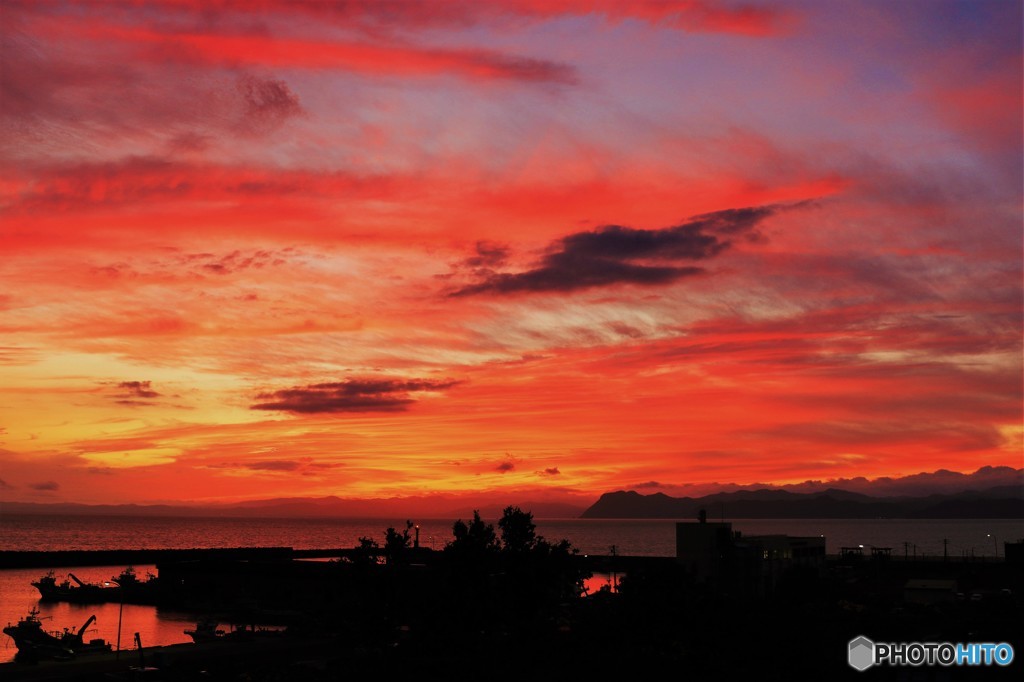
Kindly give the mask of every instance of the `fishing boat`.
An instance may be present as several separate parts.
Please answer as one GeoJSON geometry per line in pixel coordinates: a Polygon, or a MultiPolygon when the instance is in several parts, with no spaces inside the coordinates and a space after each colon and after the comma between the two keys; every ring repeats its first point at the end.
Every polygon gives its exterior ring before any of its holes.
{"type": "Polygon", "coordinates": [[[191,637],[195,643],[202,643],[215,641],[230,642],[248,641],[256,639],[280,637],[285,633],[285,629],[275,629],[242,624],[233,625],[227,630],[218,628],[218,621],[207,617],[199,620],[194,628],[187,629],[183,632],[191,637]]]}
{"type": "Polygon", "coordinates": [[[61,659],[70,659],[82,654],[110,651],[112,645],[98,638],[85,641],[84,635],[88,628],[96,619],[95,615],[90,616],[77,631],[67,628],[62,631],[48,631],[44,628],[38,610],[34,608],[16,624],[8,624],[2,632],[12,638],[18,650],[16,660],[61,659]]]}
{"type": "Polygon", "coordinates": [[[72,573],[68,573],[60,583],[52,570],[31,583],[40,592],[40,600],[46,602],[99,603],[110,601],[117,601],[119,597],[117,588],[82,581],[72,573]]]}
{"type": "Polygon", "coordinates": [[[218,623],[215,619],[207,618],[199,619],[195,628],[183,630],[184,634],[189,635],[195,643],[200,643],[217,640],[226,634],[224,630],[218,628],[218,623]]]}
{"type": "Polygon", "coordinates": [[[159,578],[151,572],[144,579],[139,577],[133,566],[128,566],[119,574],[100,584],[84,582],[73,573],[69,573],[60,582],[52,570],[31,583],[40,592],[40,600],[44,602],[95,603],[118,602],[140,604],[157,604],[159,600],[159,578]]]}
{"type": "Polygon", "coordinates": [[[140,578],[133,566],[128,566],[118,575],[113,577],[104,584],[113,584],[120,592],[119,598],[125,603],[140,604],[157,604],[159,600],[159,592],[160,582],[158,576],[149,571],[144,579],[140,578]]]}

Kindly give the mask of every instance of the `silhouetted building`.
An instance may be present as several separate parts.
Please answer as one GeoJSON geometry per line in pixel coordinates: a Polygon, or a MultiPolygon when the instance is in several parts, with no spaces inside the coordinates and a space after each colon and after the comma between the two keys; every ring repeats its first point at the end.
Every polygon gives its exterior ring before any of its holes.
{"type": "Polygon", "coordinates": [[[723,522],[707,522],[703,513],[698,523],[676,523],[676,559],[698,583],[704,583],[710,580],[718,580],[729,567],[733,552],[733,534],[731,523],[723,522]]]}
{"type": "Polygon", "coordinates": [[[676,523],[676,559],[696,582],[724,589],[737,589],[745,593],[768,594],[774,591],[780,578],[792,569],[799,567],[818,573],[824,571],[826,556],[825,537],[802,537],[782,535],[744,536],[727,522],[707,522],[703,512],[696,523],[676,523]]]}

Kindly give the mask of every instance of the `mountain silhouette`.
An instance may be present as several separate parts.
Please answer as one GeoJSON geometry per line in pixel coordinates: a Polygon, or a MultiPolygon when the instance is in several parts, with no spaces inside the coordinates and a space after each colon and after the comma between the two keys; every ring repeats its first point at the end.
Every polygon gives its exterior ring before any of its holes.
{"type": "Polygon", "coordinates": [[[1024,518],[1024,497],[1021,490],[1012,486],[1000,486],[985,490],[917,497],[875,497],[838,489],[830,489],[815,493],[797,493],[781,490],[745,490],[729,493],[718,493],[701,497],[674,498],[662,493],[643,495],[633,490],[604,493],[596,503],[583,512],[581,518],[672,518],[693,519],[704,509],[711,518],[960,518],[1024,518]]]}

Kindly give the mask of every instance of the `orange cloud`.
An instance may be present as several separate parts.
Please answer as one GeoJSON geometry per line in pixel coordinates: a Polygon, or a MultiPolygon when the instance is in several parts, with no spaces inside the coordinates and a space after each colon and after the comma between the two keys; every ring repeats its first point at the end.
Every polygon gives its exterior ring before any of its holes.
{"type": "Polygon", "coordinates": [[[1019,7],[972,6],[961,23],[920,7],[669,2],[219,2],[10,3],[5,16],[0,198],[0,405],[5,497],[108,501],[248,499],[286,495],[393,496],[416,492],[579,498],[636,483],[676,490],[686,486],[888,475],[1019,463],[1021,452],[1021,164],[1019,7]]]}

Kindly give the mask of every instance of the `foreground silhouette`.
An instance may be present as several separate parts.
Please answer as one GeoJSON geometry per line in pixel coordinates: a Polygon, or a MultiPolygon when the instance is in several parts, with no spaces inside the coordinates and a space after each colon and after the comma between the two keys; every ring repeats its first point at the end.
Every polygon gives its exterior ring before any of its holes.
{"type": "MultiPolygon", "coordinates": [[[[850,565],[836,560],[819,569],[797,565],[777,576],[770,591],[752,590],[741,581],[703,581],[675,557],[582,556],[567,540],[552,542],[537,534],[532,514],[510,505],[494,526],[477,513],[452,525],[452,537],[440,551],[420,547],[415,524],[386,528],[378,538],[364,537],[335,561],[315,562],[260,554],[171,561],[158,566],[168,608],[231,616],[225,622],[254,624],[276,617],[284,632],[270,639],[213,637],[212,642],[164,649],[147,657],[165,680],[334,680],[354,676],[431,679],[462,677],[492,680],[589,676],[595,679],[654,674],[667,668],[696,680],[755,676],[759,679],[866,679],[846,663],[847,642],[861,634],[883,641],[1009,641],[1018,652],[1024,651],[1021,632],[1024,574],[1017,563],[963,564],[864,560],[850,565]],[[963,588],[984,598],[933,604],[914,603],[906,593],[907,578],[934,578],[951,572],[963,588]],[[616,587],[589,594],[583,589],[592,569],[617,573],[616,587]]],[[[958,680],[975,674],[1000,680],[1017,671],[1018,661],[1008,670],[956,671],[958,680]]],[[[907,670],[873,669],[872,678],[906,677],[907,670]]],[[[948,671],[921,668],[919,679],[949,679],[948,671]]],[[[104,679],[76,671],[65,679],[104,679]]]]}

